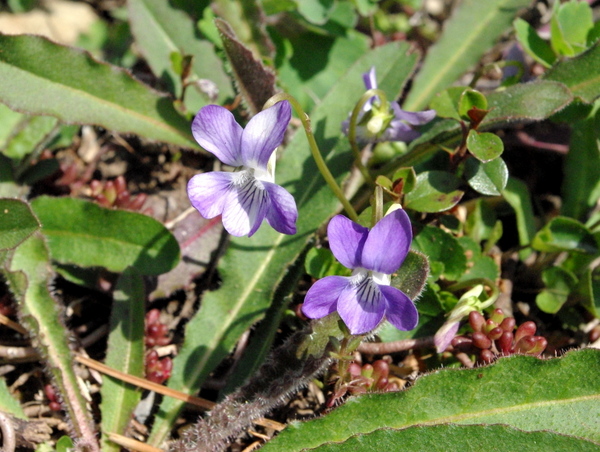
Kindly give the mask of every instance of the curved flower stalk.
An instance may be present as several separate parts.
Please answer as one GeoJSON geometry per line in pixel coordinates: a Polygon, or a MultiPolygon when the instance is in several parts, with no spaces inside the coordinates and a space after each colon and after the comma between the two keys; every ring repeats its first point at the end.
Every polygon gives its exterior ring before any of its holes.
{"type": "Polygon", "coordinates": [[[377,327],[384,317],[400,330],[410,330],[416,327],[418,320],[418,313],[414,304],[408,296],[397,288],[390,286],[391,274],[398,270],[408,254],[412,238],[411,222],[403,209],[397,209],[384,217],[370,230],[340,215],[333,218],[328,227],[328,234],[331,251],[341,264],[354,271],[350,277],[328,276],[316,282],[307,292],[302,310],[308,318],[321,318],[337,310],[352,334],[357,335],[366,333],[377,327]]]}
{"type": "MultiPolygon", "coordinates": [[[[427,110],[419,112],[410,112],[402,110],[397,102],[381,102],[378,96],[373,96],[363,105],[362,111],[358,114],[356,135],[359,141],[366,142],[402,141],[409,142],[420,136],[420,133],[411,127],[428,123],[436,116],[435,110],[427,110]]],[[[363,74],[363,80],[367,90],[378,89],[375,67],[371,67],[370,71],[363,74]]],[[[350,127],[350,117],[342,123],[342,131],[348,136],[350,127]]]]}
{"type": "Polygon", "coordinates": [[[199,174],[191,178],[187,187],[188,195],[193,206],[207,219],[222,215],[223,226],[231,235],[238,236],[253,235],[265,219],[276,231],[286,234],[296,234],[297,208],[293,197],[282,187],[274,183],[275,151],[282,141],[291,116],[291,107],[287,101],[282,101],[254,116],[244,128],[237,124],[231,112],[219,105],[209,105],[201,109],[194,119],[192,125],[192,132],[195,139],[204,149],[213,154],[225,164],[239,168],[234,172],[215,172],[199,174]]]}

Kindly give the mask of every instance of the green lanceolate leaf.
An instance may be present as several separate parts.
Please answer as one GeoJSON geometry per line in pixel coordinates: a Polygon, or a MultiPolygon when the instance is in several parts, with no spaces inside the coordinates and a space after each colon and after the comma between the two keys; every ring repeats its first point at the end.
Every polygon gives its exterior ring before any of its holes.
{"type": "Polygon", "coordinates": [[[457,177],[450,173],[441,171],[426,171],[418,175],[414,189],[405,196],[405,207],[411,209],[421,212],[440,212],[449,209],[458,203],[465,192],[457,189],[460,185],[460,181],[457,177]]]}
{"type": "MultiPolygon", "coordinates": [[[[502,195],[515,212],[520,246],[529,246],[535,234],[535,219],[533,215],[533,207],[528,188],[522,181],[510,177],[505,188],[502,192],[502,195]]],[[[531,250],[525,249],[519,252],[522,261],[531,254],[531,250]]]]}
{"type": "Polygon", "coordinates": [[[565,175],[562,188],[563,201],[561,206],[562,214],[583,221],[586,217],[588,212],[593,208],[600,196],[600,137],[598,133],[600,116],[600,101],[596,101],[593,113],[584,119],[573,123],[569,146],[569,151],[565,157],[564,171],[565,175]]]}
{"type": "Polygon", "coordinates": [[[224,20],[216,19],[215,23],[219,31],[225,51],[230,62],[237,83],[237,87],[242,95],[252,114],[256,114],[261,111],[263,106],[267,100],[275,94],[275,76],[272,70],[263,65],[263,63],[255,58],[250,50],[239,41],[230,26],[224,20]]]}
{"type": "Polygon", "coordinates": [[[13,109],[33,114],[54,116],[67,123],[93,124],[123,133],[135,133],[144,137],[188,147],[196,147],[187,121],[176,112],[170,99],[156,92],[134,79],[124,70],[97,61],[85,52],[55,44],[43,37],[24,35],[16,36],[0,35],[0,77],[3,81],[0,85],[0,100],[13,109]]]}
{"type": "Polygon", "coordinates": [[[91,415],[87,410],[86,402],[74,370],[74,365],[65,326],[62,322],[62,315],[57,302],[50,293],[49,288],[53,275],[51,270],[49,254],[42,236],[39,232],[29,238],[15,249],[5,274],[10,289],[19,303],[19,314],[21,322],[29,331],[41,352],[56,387],[60,391],[63,408],[67,411],[71,430],[75,432],[82,444],[86,444],[91,450],[99,452],[94,425],[91,415]]]}
{"type": "Polygon", "coordinates": [[[12,249],[20,244],[32,234],[40,228],[40,224],[27,203],[16,199],[0,199],[0,250],[12,249]]]}
{"type": "Polygon", "coordinates": [[[542,39],[534,28],[524,20],[519,18],[514,21],[513,25],[515,29],[517,39],[527,53],[535,59],[539,63],[548,68],[551,67],[556,59],[556,56],[548,42],[542,39]]]}
{"type": "MultiPolygon", "coordinates": [[[[116,285],[114,293],[114,301],[111,314],[107,353],[105,364],[110,367],[133,376],[142,377],[144,373],[144,322],[145,304],[144,283],[140,274],[130,266],[120,277],[116,285]]],[[[141,397],[141,390],[124,382],[104,376],[101,390],[102,402],[100,406],[102,418],[102,450],[107,452],[111,451],[118,452],[122,450],[120,446],[108,440],[107,433],[117,433],[123,435],[131,419],[132,413],[141,397]]]]}
{"type": "Polygon", "coordinates": [[[24,412],[19,402],[13,395],[9,389],[6,383],[5,379],[0,379],[0,410],[4,413],[9,413],[14,416],[20,419],[27,420],[27,416],[24,412]]]}
{"type": "Polygon", "coordinates": [[[8,157],[15,160],[19,160],[25,157],[41,145],[45,143],[57,132],[58,120],[52,117],[34,116],[26,119],[20,124],[18,132],[13,135],[7,143],[5,149],[1,152],[8,157]]]}
{"type": "Polygon", "coordinates": [[[490,161],[483,163],[477,159],[471,158],[466,161],[465,166],[465,177],[469,185],[478,192],[485,195],[495,196],[499,196],[506,186],[508,179],[508,169],[502,158],[498,157],[490,161]]]}
{"type": "Polygon", "coordinates": [[[310,450],[317,452],[350,452],[372,450],[409,450],[413,452],[443,452],[451,450],[466,450],[475,451],[492,450],[496,452],[512,452],[516,450],[523,452],[540,452],[545,450],[584,451],[594,452],[598,449],[597,443],[576,437],[563,435],[551,432],[526,432],[504,425],[465,425],[448,424],[444,425],[417,426],[399,430],[384,428],[368,433],[355,435],[340,443],[327,443],[310,450]]]}
{"type": "MultiPolygon", "coordinates": [[[[187,326],[184,345],[175,359],[169,386],[186,393],[196,392],[213,369],[231,350],[243,332],[262,317],[272,302],[274,290],[300,254],[315,231],[340,207],[337,200],[327,186],[311,157],[304,132],[299,131],[291,140],[277,164],[277,179],[295,198],[299,212],[296,236],[279,235],[265,224],[253,237],[232,238],[228,251],[220,261],[219,272],[224,283],[218,291],[204,293],[200,310],[187,326]]],[[[393,44],[380,47],[368,53],[349,69],[311,114],[314,135],[334,176],[340,181],[349,173],[351,158],[347,141],[340,139],[340,125],[364,90],[362,74],[375,64],[377,68],[380,87],[392,98],[398,94],[399,87],[409,75],[416,60],[415,56],[407,56],[408,45],[393,44]],[[348,92],[357,93],[356,98],[346,96],[348,92]]],[[[149,442],[155,445],[160,444],[169,432],[183,404],[167,397],[161,405],[149,442]]]]}
{"type": "Polygon", "coordinates": [[[562,61],[546,72],[543,78],[549,81],[554,81],[562,83],[568,87],[575,96],[588,103],[592,102],[600,96],[600,43],[596,43],[595,45],[585,52],[573,58],[562,61]]]}
{"type": "Polygon", "coordinates": [[[540,230],[533,239],[532,243],[532,247],[539,251],[549,252],[574,251],[582,253],[595,254],[599,252],[599,246],[591,232],[581,223],[576,220],[565,217],[555,217],[540,230]]]}
{"type": "MultiPolygon", "coordinates": [[[[175,72],[171,64],[171,55],[175,53],[193,56],[192,69],[189,75],[189,81],[204,79],[213,82],[219,92],[214,101],[220,104],[235,95],[229,79],[225,73],[221,60],[215,53],[214,45],[208,41],[199,38],[194,20],[184,12],[174,7],[171,2],[160,0],[128,0],[129,16],[132,31],[136,39],[136,45],[150,66],[155,75],[162,78],[170,92],[179,97],[183,88],[180,76],[175,72]]],[[[212,100],[207,95],[198,91],[193,83],[186,91],[185,104],[194,113],[212,100]]]]}
{"type": "Polygon", "coordinates": [[[445,24],[444,30],[438,41],[429,51],[421,69],[416,77],[412,88],[404,105],[407,110],[419,110],[425,107],[434,94],[442,90],[457,80],[459,76],[478,62],[481,55],[492,47],[498,37],[508,29],[520,9],[530,6],[530,0],[489,0],[484,2],[477,0],[464,0],[445,24]]]}
{"type": "MultiPolygon", "coordinates": [[[[546,360],[525,356],[517,356],[501,359],[494,365],[482,368],[459,370],[444,370],[420,378],[410,390],[398,393],[372,394],[351,398],[346,404],[323,417],[304,423],[292,423],[276,438],[264,446],[262,450],[292,452],[317,447],[329,442],[343,442],[356,435],[371,433],[383,428],[399,430],[423,425],[476,425],[503,424],[522,431],[531,432],[542,430],[582,438],[596,443],[600,441],[600,433],[594,421],[600,414],[600,382],[597,377],[600,367],[600,351],[592,348],[568,353],[565,357],[546,360]]],[[[440,442],[442,437],[430,432],[440,442]]],[[[445,444],[438,450],[447,450],[445,444]]],[[[463,446],[453,450],[464,450],[463,446]]]]}
{"type": "Polygon", "coordinates": [[[92,202],[73,198],[55,198],[43,196],[33,200],[31,205],[42,225],[42,232],[47,238],[52,259],[62,264],[72,264],[82,267],[102,267],[114,272],[121,272],[130,266],[135,267],[142,275],[157,275],[168,271],[177,265],[180,256],[179,245],[170,232],[159,222],[145,215],[128,211],[103,208],[92,202]]]}

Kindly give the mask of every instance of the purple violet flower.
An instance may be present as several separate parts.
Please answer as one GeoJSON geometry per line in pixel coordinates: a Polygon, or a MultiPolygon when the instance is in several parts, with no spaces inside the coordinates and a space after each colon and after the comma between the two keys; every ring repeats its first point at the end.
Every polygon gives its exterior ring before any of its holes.
{"type": "MultiPolygon", "coordinates": [[[[357,119],[357,136],[360,141],[373,142],[398,141],[409,142],[420,136],[420,133],[411,127],[428,123],[436,116],[436,110],[427,110],[419,112],[410,112],[402,110],[397,102],[390,102],[388,111],[381,110],[381,103],[378,96],[374,96],[365,103],[357,119]]],[[[363,74],[363,80],[367,90],[378,88],[374,66],[369,71],[363,74]]],[[[342,131],[347,135],[349,131],[350,119],[346,119],[342,124],[342,131]]]]}
{"type": "Polygon", "coordinates": [[[354,271],[350,277],[328,276],[317,281],[307,292],[302,310],[308,318],[321,318],[337,310],[352,334],[363,334],[375,329],[385,316],[399,330],[410,330],[416,327],[418,320],[418,313],[414,304],[408,296],[397,288],[390,286],[391,274],[397,271],[407,256],[412,239],[412,231],[410,221],[404,210],[398,209],[387,215],[370,230],[340,215],[335,216],[329,223],[328,234],[331,251],[341,264],[354,271]]]}
{"type": "Polygon", "coordinates": [[[213,154],[224,163],[239,168],[234,172],[214,172],[199,174],[191,178],[187,187],[188,195],[193,206],[206,218],[211,218],[221,215],[224,228],[233,236],[253,235],[265,219],[277,231],[286,234],[296,234],[297,209],[293,196],[282,187],[274,183],[275,151],[282,141],[291,116],[291,108],[289,102],[283,101],[253,116],[244,129],[236,122],[231,112],[219,105],[209,105],[202,108],[192,122],[192,132],[195,139],[204,149],[213,154]]]}

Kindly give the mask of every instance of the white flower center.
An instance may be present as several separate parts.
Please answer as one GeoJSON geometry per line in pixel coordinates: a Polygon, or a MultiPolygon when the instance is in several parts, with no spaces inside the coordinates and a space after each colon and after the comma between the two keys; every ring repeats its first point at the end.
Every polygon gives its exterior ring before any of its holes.
{"type": "Polygon", "coordinates": [[[350,284],[357,286],[364,282],[365,279],[369,278],[375,283],[379,285],[390,285],[391,281],[391,275],[373,271],[371,271],[361,267],[357,267],[359,268],[354,269],[350,280],[350,284]]]}

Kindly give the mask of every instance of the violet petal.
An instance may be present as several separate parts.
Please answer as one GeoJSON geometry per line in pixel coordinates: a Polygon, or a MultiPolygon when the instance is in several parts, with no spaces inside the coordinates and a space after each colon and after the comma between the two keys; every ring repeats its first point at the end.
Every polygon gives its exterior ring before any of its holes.
{"type": "Polygon", "coordinates": [[[369,233],[368,229],[355,223],[349,219],[341,215],[336,215],[330,222],[328,226],[328,234],[331,251],[339,262],[347,268],[352,269],[363,266],[361,260],[364,244],[367,239],[369,233]]]}
{"type": "Polygon", "coordinates": [[[416,112],[412,112],[406,111],[401,109],[397,102],[391,102],[394,113],[396,119],[402,120],[412,125],[422,125],[427,123],[434,119],[436,115],[436,110],[427,110],[416,112]]]}
{"type": "Polygon", "coordinates": [[[202,108],[195,117],[192,124],[192,133],[197,142],[207,151],[212,153],[225,164],[233,166],[241,166],[243,162],[241,154],[241,142],[243,129],[235,120],[233,114],[223,107],[216,105],[209,105],[202,108]]]}
{"type": "Polygon", "coordinates": [[[343,290],[349,285],[349,278],[340,276],[328,276],[317,281],[308,291],[305,297],[304,303],[302,307],[302,311],[308,318],[321,318],[332,313],[336,310],[338,299],[343,290]]]}
{"type": "Polygon", "coordinates": [[[387,302],[386,315],[387,320],[398,329],[401,330],[406,331],[414,329],[418,323],[418,312],[415,305],[406,294],[394,287],[381,285],[379,287],[387,302]]]}
{"type": "Polygon", "coordinates": [[[296,233],[296,224],[298,213],[295,201],[292,195],[279,185],[267,182],[262,182],[270,198],[270,207],[267,213],[266,219],[269,224],[277,231],[284,234],[292,235],[296,233]]]}
{"type": "Polygon", "coordinates": [[[232,235],[237,236],[253,235],[260,226],[267,213],[270,206],[269,196],[262,183],[253,178],[249,178],[245,183],[236,186],[228,192],[224,205],[222,220],[224,228],[232,235]]]}
{"type": "Polygon", "coordinates": [[[365,86],[367,90],[372,89],[376,89],[378,88],[376,76],[376,72],[375,67],[371,67],[371,69],[367,72],[362,75],[364,83],[365,86]]]}
{"type": "Polygon", "coordinates": [[[291,117],[291,108],[288,101],[281,101],[273,106],[256,114],[248,123],[243,131],[241,140],[242,158],[245,166],[252,168],[257,168],[266,169],[268,161],[273,152],[283,141],[284,135],[291,117]]]}
{"type": "Polygon", "coordinates": [[[195,175],[191,178],[187,186],[187,192],[191,203],[200,213],[205,218],[209,219],[219,215],[223,212],[224,206],[227,196],[228,191],[232,188],[234,173],[220,172],[212,172],[195,175]]]}
{"type": "Polygon", "coordinates": [[[341,293],[338,299],[337,309],[340,316],[347,326],[353,335],[363,334],[375,329],[382,320],[385,313],[386,303],[385,299],[378,285],[373,281],[371,277],[368,277],[357,285],[353,284],[346,287],[341,293]]]}
{"type": "Polygon", "coordinates": [[[410,221],[406,212],[402,209],[398,209],[384,217],[370,230],[362,252],[362,266],[366,269],[387,274],[391,274],[398,270],[405,258],[409,250],[412,239],[412,230],[410,221]]]}

